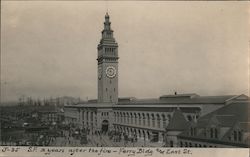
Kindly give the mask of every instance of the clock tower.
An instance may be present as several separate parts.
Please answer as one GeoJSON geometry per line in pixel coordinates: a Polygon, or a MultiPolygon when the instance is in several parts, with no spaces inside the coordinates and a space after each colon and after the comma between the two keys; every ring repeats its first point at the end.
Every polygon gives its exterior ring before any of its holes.
{"type": "Polygon", "coordinates": [[[118,101],[118,45],[115,40],[113,36],[113,31],[111,28],[111,23],[109,20],[109,16],[107,12],[105,16],[104,28],[102,32],[102,37],[99,44],[98,45],[97,49],[98,51],[98,55],[97,59],[98,63],[98,102],[105,103],[117,103],[118,101]]]}

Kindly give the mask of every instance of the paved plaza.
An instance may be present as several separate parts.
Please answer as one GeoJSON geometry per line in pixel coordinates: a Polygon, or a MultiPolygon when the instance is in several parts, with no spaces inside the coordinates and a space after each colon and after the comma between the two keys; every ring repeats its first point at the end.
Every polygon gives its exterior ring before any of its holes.
{"type": "Polygon", "coordinates": [[[145,140],[140,139],[135,142],[136,141],[131,142],[133,141],[124,140],[124,138],[118,141],[111,139],[111,136],[107,134],[95,135],[97,134],[91,134],[87,135],[87,143],[83,145],[79,139],[70,135],[69,132],[70,131],[63,131],[64,136],[62,137],[57,137],[51,140],[50,144],[48,145],[53,146],[61,146],[68,147],[66,146],[75,147],[161,147],[162,145],[161,143],[155,142],[143,141],[145,140]]]}

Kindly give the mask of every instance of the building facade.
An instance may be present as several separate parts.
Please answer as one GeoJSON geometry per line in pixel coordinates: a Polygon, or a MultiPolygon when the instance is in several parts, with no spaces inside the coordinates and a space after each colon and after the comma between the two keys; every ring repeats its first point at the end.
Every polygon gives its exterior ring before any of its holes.
{"type": "Polygon", "coordinates": [[[93,100],[75,105],[68,105],[64,106],[65,116],[65,120],[69,123],[74,123],[81,129],[87,129],[90,133],[116,131],[126,135],[129,137],[134,137],[145,142],[152,142],[165,144],[164,140],[166,135],[166,129],[173,117],[173,115],[177,110],[182,112],[184,118],[188,121],[196,121],[200,117],[208,113],[216,110],[234,101],[239,96],[235,95],[217,96],[200,96],[196,94],[181,94],[165,95],[152,99],[137,99],[132,97],[124,98],[118,98],[118,45],[114,38],[109,15],[106,13],[105,18],[104,27],[101,40],[97,47],[98,53],[97,61],[98,67],[98,76],[97,80],[98,84],[98,96],[97,100],[93,100]]]}

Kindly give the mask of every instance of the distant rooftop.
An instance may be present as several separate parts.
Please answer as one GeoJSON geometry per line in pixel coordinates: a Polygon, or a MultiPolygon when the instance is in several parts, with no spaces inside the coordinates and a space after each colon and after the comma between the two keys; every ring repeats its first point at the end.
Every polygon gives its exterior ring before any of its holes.
{"type": "Polygon", "coordinates": [[[159,98],[143,99],[137,99],[133,97],[121,98],[119,98],[118,105],[135,105],[143,104],[141,105],[150,104],[193,104],[221,104],[233,99],[240,98],[240,100],[248,100],[249,98],[245,95],[231,95],[213,96],[200,96],[194,93],[190,93],[192,94],[184,94],[166,95],[160,96],[159,98]]]}
{"type": "Polygon", "coordinates": [[[131,105],[136,106],[145,105],[166,105],[183,104],[181,105],[190,104],[224,104],[233,100],[241,101],[245,101],[249,100],[249,97],[245,95],[232,95],[212,96],[200,96],[194,93],[190,93],[188,94],[181,94],[167,95],[163,95],[158,98],[154,98],[138,99],[134,97],[122,97],[118,99],[118,103],[117,104],[113,103],[98,103],[97,99],[92,99],[85,102],[81,102],[77,104],[73,105],[68,105],[71,106],[83,106],[81,107],[87,106],[85,107],[93,105],[92,106],[92,107],[96,106],[100,106],[101,104],[105,104],[110,106],[110,104],[117,106],[126,106],[131,105]]]}
{"type": "Polygon", "coordinates": [[[233,102],[208,114],[201,117],[198,120],[195,127],[197,130],[198,128],[197,135],[193,136],[190,134],[190,130],[188,129],[180,134],[179,137],[182,138],[190,138],[200,140],[209,140],[214,142],[221,143],[225,142],[230,145],[232,145],[246,147],[247,143],[249,145],[247,141],[240,141],[242,142],[236,141],[230,141],[228,137],[230,137],[235,127],[240,128],[243,132],[247,134],[248,138],[249,138],[250,128],[250,121],[248,117],[248,116],[250,109],[250,104],[249,100],[244,102],[233,102]],[[211,140],[209,135],[205,136],[207,128],[215,127],[219,128],[223,128],[220,133],[219,137],[211,140]]]}

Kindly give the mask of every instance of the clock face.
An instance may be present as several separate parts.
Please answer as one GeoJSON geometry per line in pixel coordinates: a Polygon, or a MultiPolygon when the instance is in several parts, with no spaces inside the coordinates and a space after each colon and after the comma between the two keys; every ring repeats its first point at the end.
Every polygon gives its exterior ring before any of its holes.
{"type": "Polygon", "coordinates": [[[102,77],[102,68],[100,66],[98,69],[98,78],[101,79],[102,77]]]}
{"type": "Polygon", "coordinates": [[[106,69],[106,75],[110,78],[112,78],[116,76],[116,71],[115,67],[111,66],[108,66],[106,69]]]}

